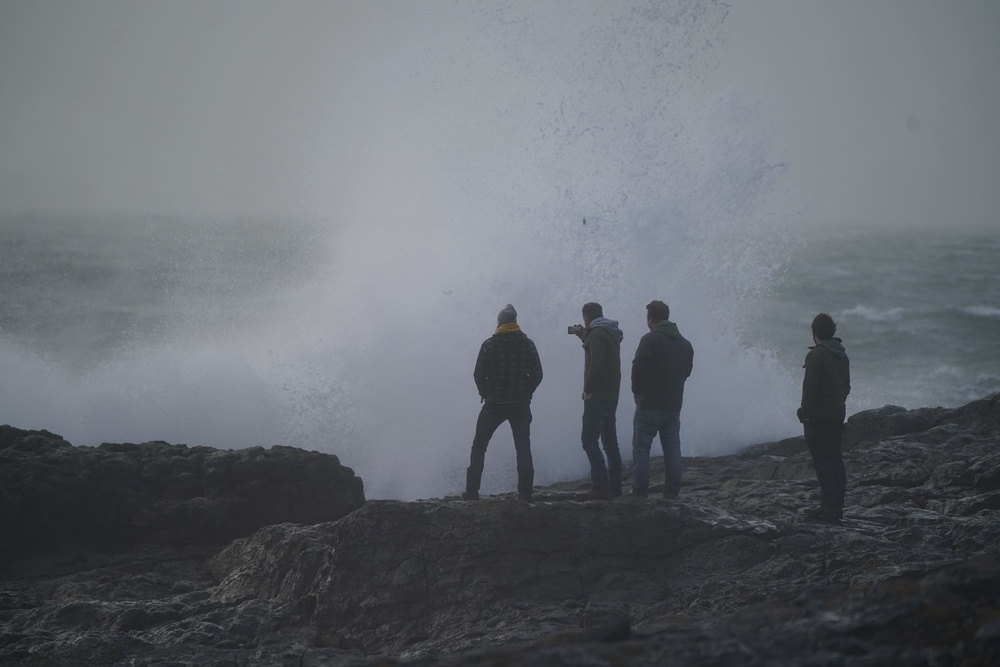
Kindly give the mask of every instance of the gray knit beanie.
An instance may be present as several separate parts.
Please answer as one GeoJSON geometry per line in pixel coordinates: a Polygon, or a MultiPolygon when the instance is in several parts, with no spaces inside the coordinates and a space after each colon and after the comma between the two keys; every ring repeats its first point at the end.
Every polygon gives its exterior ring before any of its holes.
{"type": "Polygon", "coordinates": [[[509,303],[498,313],[497,320],[498,325],[516,322],[517,313],[513,306],[509,303]]]}

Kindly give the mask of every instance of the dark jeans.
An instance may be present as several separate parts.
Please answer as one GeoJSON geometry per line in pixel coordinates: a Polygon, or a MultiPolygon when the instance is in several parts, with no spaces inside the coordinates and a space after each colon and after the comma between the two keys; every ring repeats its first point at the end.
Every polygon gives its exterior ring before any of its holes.
{"type": "Polygon", "coordinates": [[[622,463],[616,429],[616,413],[618,401],[599,398],[584,399],[584,408],[581,438],[583,448],[587,455],[591,466],[591,478],[594,491],[620,497],[622,489],[622,463]],[[599,438],[604,450],[603,455],[598,444],[599,438]],[[608,459],[605,465],[605,453],[608,459]]]}
{"type": "Polygon", "coordinates": [[[650,465],[649,460],[653,438],[658,436],[663,451],[665,475],[664,498],[675,499],[679,493],[683,468],[679,433],[680,429],[679,411],[674,411],[636,407],[633,423],[633,492],[640,497],[648,494],[650,465]]]}
{"type": "Polygon", "coordinates": [[[518,403],[484,403],[478,418],[467,475],[466,491],[477,493],[480,488],[486,452],[491,437],[503,422],[509,421],[516,451],[519,496],[528,496],[532,494],[534,472],[530,444],[530,425],[532,418],[529,402],[518,403]]]}
{"type": "Polygon", "coordinates": [[[811,421],[804,424],[804,434],[809,451],[814,461],[816,472],[820,485],[822,506],[839,514],[843,511],[846,487],[846,472],[842,456],[842,440],[843,424],[836,422],[815,422],[811,421]]]}

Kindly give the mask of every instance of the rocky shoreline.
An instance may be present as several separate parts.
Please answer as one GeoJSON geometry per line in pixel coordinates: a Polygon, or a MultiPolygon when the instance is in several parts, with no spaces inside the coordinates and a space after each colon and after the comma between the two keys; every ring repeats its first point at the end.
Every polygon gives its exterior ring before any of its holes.
{"type": "Polygon", "coordinates": [[[585,480],[538,488],[532,505],[501,495],[470,503],[453,497],[412,502],[366,501],[361,480],[333,456],[284,447],[230,451],[155,443],[74,447],[55,434],[0,426],[0,663],[31,665],[553,665],[765,665],[1000,664],[1000,393],[958,408],[907,410],[890,406],[853,415],[844,434],[849,483],[844,525],[811,522],[801,512],[818,499],[818,486],[801,437],[750,447],[733,456],[685,459],[684,483],[678,501],[629,499],[585,502],[585,480]]]}

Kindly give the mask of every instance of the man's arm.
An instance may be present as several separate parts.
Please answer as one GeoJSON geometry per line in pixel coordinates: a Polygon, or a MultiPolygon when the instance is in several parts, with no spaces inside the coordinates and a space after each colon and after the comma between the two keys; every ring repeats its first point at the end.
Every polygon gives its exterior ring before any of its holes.
{"type": "Polygon", "coordinates": [[[584,394],[590,394],[595,385],[599,385],[607,374],[609,354],[607,339],[599,334],[592,333],[588,338],[586,345],[590,348],[591,354],[591,362],[584,383],[584,394]]]}
{"type": "Polygon", "coordinates": [[[850,375],[850,369],[849,360],[850,359],[846,360],[845,371],[846,371],[845,376],[846,381],[845,394],[845,399],[849,395],[851,390],[850,375]]]}
{"type": "Polygon", "coordinates": [[[651,355],[651,345],[647,336],[640,338],[632,364],[631,377],[632,390],[633,394],[642,394],[647,390],[649,382],[651,355]]]}
{"type": "Polygon", "coordinates": [[[528,370],[532,394],[541,383],[543,376],[542,368],[536,347],[533,342],[529,340],[530,349],[528,370]]]}
{"type": "Polygon", "coordinates": [[[819,372],[817,356],[811,352],[806,357],[804,366],[805,370],[803,379],[801,403],[798,418],[803,422],[808,421],[812,416],[813,410],[818,392],[819,372]]]}
{"type": "Polygon", "coordinates": [[[488,349],[490,341],[486,340],[481,346],[477,359],[474,371],[474,378],[479,395],[483,398],[485,398],[488,382],[489,353],[488,349]]]}

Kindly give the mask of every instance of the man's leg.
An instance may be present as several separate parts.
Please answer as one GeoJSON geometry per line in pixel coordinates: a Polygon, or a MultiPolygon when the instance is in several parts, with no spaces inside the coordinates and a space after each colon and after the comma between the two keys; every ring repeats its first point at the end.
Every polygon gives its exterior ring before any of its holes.
{"type": "Polygon", "coordinates": [[[651,410],[636,407],[633,423],[632,455],[633,459],[633,477],[632,490],[634,495],[644,497],[648,495],[649,477],[649,458],[652,441],[657,432],[656,424],[652,422],[651,410]]]}
{"type": "Polygon", "coordinates": [[[601,452],[598,441],[603,425],[603,414],[597,398],[584,399],[584,407],[581,436],[582,445],[590,463],[592,486],[594,492],[605,495],[609,493],[608,470],[605,464],[604,456],[601,452]]]}
{"type": "Polygon", "coordinates": [[[680,426],[679,411],[658,411],[660,416],[659,425],[659,435],[664,457],[665,478],[664,497],[668,499],[674,499],[679,495],[682,473],[681,445],[679,434],[680,426]]]}
{"type": "Polygon", "coordinates": [[[530,440],[530,424],[532,420],[530,404],[525,403],[511,405],[508,410],[508,417],[512,432],[516,453],[518,480],[518,493],[520,498],[530,501],[533,491],[533,480],[534,474],[530,440]]]}
{"type": "Polygon", "coordinates": [[[479,415],[470,457],[470,464],[467,470],[466,492],[471,495],[477,496],[480,488],[485,459],[485,455],[490,439],[498,427],[507,418],[492,404],[484,404],[479,415]]]}
{"type": "Polygon", "coordinates": [[[807,447],[813,459],[817,477],[820,485],[821,497],[821,508],[830,515],[837,511],[838,500],[837,502],[835,463],[831,445],[830,430],[821,425],[810,422],[803,425],[807,447]]]}
{"type": "Polygon", "coordinates": [[[607,460],[607,471],[610,497],[621,497],[622,489],[622,462],[617,434],[616,421],[617,401],[602,401],[603,424],[601,428],[601,441],[607,460]]]}

